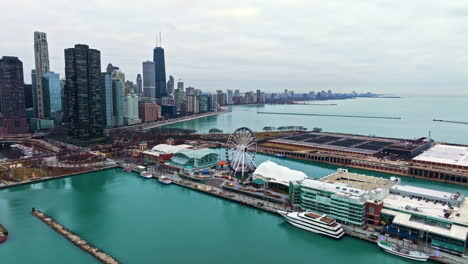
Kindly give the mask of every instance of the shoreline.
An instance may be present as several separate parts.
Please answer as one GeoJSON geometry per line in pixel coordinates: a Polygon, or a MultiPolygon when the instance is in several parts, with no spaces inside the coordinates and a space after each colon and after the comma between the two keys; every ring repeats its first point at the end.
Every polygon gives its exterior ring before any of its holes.
{"type": "Polygon", "coordinates": [[[37,178],[37,180],[30,180],[30,179],[23,181],[11,184],[7,184],[0,186],[0,190],[23,185],[32,184],[59,179],[76,176],[81,174],[97,172],[110,169],[117,168],[120,166],[116,165],[111,165],[113,166],[109,166],[101,168],[83,171],[65,174],[64,175],[54,176],[45,177],[37,178]]]}
{"type": "Polygon", "coordinates": [[[229,110],[224,109],[219,111],[206,113],[194,115],[192,116],[188,116],[180,117],[182,118],[176,120],[170,119],[166,121],[158,121],[155,123],[147,126],[143,126],[139,128],[143,131],[145,131],[150,130],[156,128],[183,122],[185,122],[211,116],[218,115],[230,112],[229,110]]]}

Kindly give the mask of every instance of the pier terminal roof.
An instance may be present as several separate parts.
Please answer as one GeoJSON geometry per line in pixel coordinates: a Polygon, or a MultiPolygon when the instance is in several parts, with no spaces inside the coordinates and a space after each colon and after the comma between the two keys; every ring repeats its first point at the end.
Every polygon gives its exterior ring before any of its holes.
{"type": "Polygon", "coordinates": [[[392,211],[387,209],[383,209],[382,213],[393,215],[396,217],[393,220],[393,224],[404,226],[411,228],[420,230],[444,236],[463,241],[465,241],[467,236],[468,231],[468,227],[457,225],[453,224],[446,228],[441,226],[427,224],[423,221],[418,218],[415,218],[413,215],[405,213],[392,211]]]}
{"type": "Polygon", "coordinates": [[[350,187],[362,190],[366,190],[366,191],[379,188],[384,189],[388,189],[395,183],[387,179],[370,176],[348,172],[348,170],[344,169],[338,169],[337,172],[327,176],[321,179],[321,181],[331,183],[342,183],[347,185],[350,187]]]}
{"type": "Polygon", "coordinates": [[[444,164],[460,166],[464,166],[468,167],[468,147],[464,146],[458,146],[438,144],[425,151],[421,154],[417,156],[412,160],[416,161],[429,162],[444,164]]]}
{"type": "Polygon", "coordinates": [[[419,215],[454,222],[464,226],[468,227],[468,201],[465,197],[464,200],[459,207],[451,207],[447,204],[439,203],[441,202],[434,203],[434,202],[423,199],[412,198],[394,194],[390,194],[383,200],[384,204],[384,208],[400,212],[406,212],[413,215],[419,215]],[[449,217],[445,217],[445,212],[451,212],[449,217]]]}
{"type": "Polygon", "coordinates": [[[256,169],[253,174],[253,180],[258,178],[268,182],[275,182],[280,183],[284,185],[289,186],[289,181],[295,181],[302,180],[308,178],[306,174],[300,171],[294,170],[287,167],[279,165],[271,161],[265,161],[259,165],[256,169]]]}

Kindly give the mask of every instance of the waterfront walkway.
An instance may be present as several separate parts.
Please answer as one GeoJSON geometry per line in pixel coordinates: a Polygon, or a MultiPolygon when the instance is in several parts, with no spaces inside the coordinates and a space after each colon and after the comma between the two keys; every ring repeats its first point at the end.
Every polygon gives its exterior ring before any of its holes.
{"type": "Polygon", "coordinates": [[[87,252],[96,258],[101,262],[107,264],[119,264],[119,262],[111,256],[103,251],[99,249],[83,239],[79,236],[66,228],[50,217],[42,212],[33,208],[31,213],[52,228],[57,232],[73,243],[81,249],[87,252]]]}
{"type": "Polygon", "coordinates": [[[221,110],[219,111],[206,113],[198,114],[190,116],[186,116],[177,118],[167,119],[169,120],[158,121],[150,123],[145,123],[140,125],[136,125],[132,127],[137,127],[143,131],[149,130],[152,129],[159,127],[188,121],[202,118],[216,115],[223,114],[229,112],[229,110],[221,110]]]}

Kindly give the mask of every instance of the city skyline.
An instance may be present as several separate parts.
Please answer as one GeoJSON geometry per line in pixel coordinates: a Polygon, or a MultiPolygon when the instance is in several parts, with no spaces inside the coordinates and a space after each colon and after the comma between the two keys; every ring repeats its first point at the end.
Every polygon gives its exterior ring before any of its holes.
{"type": "MultiPolygon", "coordinates": [[[[468,85],[466,66],[468,62],[468,57],[464,43],[468,42],[467,35],[462,33],[468,29],[468,4],[463,1],[449,1],[440,6],[439,1],[421,1],[384,3],[377,1],[365,1],[358,4],[334,1],[271,1],[267,4],[259,0],[235,6],[226,2],[205,2],[199,6],[183,5],[184,1],[156,2],[147,1],[115,4],[108,1],[91,1],[84,5],[74,3],[66,6],[54,0],[47,0],[41,3],[29,2],[27,8],[16,2],[4,3],[4,13],[0,22],[13,24],[14,34],[4,31],[0,33],[0,48],[6,56],[18,56],[25,64],[25,74],[34,68],[33,52],[30,46],[33,31],[48,32],[50,62],[54,71],[64,76],[63,49],[78,43],[86,43],[102,51],[102,68],[108,63],[118,64],[127,75],[129,80],[134,80],[141,71],[141,62],[152,59],[156,33],[162,32],[163,38],[162,45],[166,54],[166,75],[172,75],[206,91],[220,89],[263,90],[267,92],[276,92],[286,89],[302,92],[332,89],[338,92],[347,92],[353,90],[368,90],[372,92],[403,93],[465,92],[468,85]],[[132,16],[139,13],[138,18],[114,29],[112,26],[118,18],[132,16]],[[17,25],[15,15],[22,11],[28,19],[17,25]],[[52,14],[46,19],[37,19],[43,12],[52,14]],[[71,19],[61,19],[63,25],[58,25],[54,22],[65,16],[71,19]],[[151,17],[155,9],[159,9],[157,18],[151,17]],[[177,12],[178,8],[187,8],[183,13],[177,12]]],[[[25,75],[25,83],[30,83],[30,76],[25,75]]]]}

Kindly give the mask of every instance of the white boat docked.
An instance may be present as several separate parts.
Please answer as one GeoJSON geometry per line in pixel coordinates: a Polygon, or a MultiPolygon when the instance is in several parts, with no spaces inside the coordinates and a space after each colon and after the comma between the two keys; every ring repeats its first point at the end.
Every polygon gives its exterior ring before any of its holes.
{"type": "Polygon", "coordinates": [[[169,178],[165,176],[161,176],[161,178],[160,176],[158,180],[160,183],[167,184],[171,184],[172,182],[173,181],[169,178]]]}
{"type": "Polygon", "coordinates": [[[345,234],[341,224],[337,223],[335,219],[329,217],[325,214],[321,215],[310,212],[292,212],[290,213],[283,211],[278,210],[278,213],[284,217],[289,223],[297,227],[311,232],[328,236],[337,239],[339,239],[345,234]]]}
{"type": "Polygon", "coordinates": [[[415,251],[402,248],[397,245],[388,242],[383,240],[379,240],[377,244],[381,248],[387,252],[398,256],[418,261],[422,261],[423,262],[428,260],[430,256],[429,255],[419,251],[415,251]]]}
{"type": "Polygon", "coordinates": [[[148,179],[148,178],[152,178],[153,176],[151,172],[147,171],[142,171],[141,173],[140,171],[140,176],[141,176],[148,179]]]}

